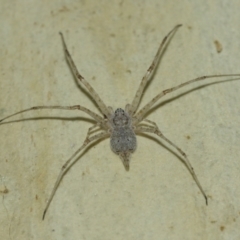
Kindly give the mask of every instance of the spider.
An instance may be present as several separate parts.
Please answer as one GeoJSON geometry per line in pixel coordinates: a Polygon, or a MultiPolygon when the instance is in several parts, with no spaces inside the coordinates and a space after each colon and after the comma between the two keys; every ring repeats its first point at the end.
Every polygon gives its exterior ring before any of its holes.
{"type": "Polygon", "coordinates": [[[240,77],[240,74],[235,74],[213,75],[203,76],[190,80],[179,85],[165,90],[161,92],[156,96],[142,108],[138,112],[137,110],[145,88],[152,77],[156,69],[161,55],[164,49],[177,30],[177,29],[183,25],[179,24],[174,27],[163,39],[153,60],[153,61],[142,79],[131,104],[127,104],[124,109],[118,108],[114,111],[112,107],[107,106],[93,88],[78,71],[72,58],[67,48],[63,34],[60,32],[66,59],[74,75],[79,83],[85,86],[87,90],[96,103],[102,114],[102,116],[80,105],[68,106],[36,106],[17,112],[2,119],[0,121],[1,122],[11,117],[21,113],[33,110],[46,109],[77,110],[83,111],[94,119],[96,123],[89,128],[85,140],[81,146],[65,163],[62,167],[44,210],[42,219],[44,220],[46,213],[58,187],[60,182],[64,175],[69,169],[76,158],[75,158],[81,151],[92,143],[106,138],[110,138],[110,144],[112,151],[119,156],[126,170],[129,171],[130,157],[132,153],[136,150],[137,142],[136,135],[144,133],[150,133],[155,134],[176,149],[182,157],[183,162],[191,174],[201,192],[205,199],[206,205],[208,204],[208,198],[202,187],[186,154],[176,145],[171,141],[161,132],[156,123],[148,119],[144,118],[147,113],[160,98],[189,84],[206,79],[212,78],[236,76],[240,77]]]}

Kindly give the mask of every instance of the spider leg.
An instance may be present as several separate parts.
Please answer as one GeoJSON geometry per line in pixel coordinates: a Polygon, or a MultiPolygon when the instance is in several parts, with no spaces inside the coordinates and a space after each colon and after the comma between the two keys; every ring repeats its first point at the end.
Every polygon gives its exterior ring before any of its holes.
{"type": "Polygon", "coordinates": [[[171,34],[174,34],[179,27],[183,25],[180,24],[178,25],[177,25],[166,35],[162,41],[154,58],[153,61],[145,74],[139,86],[135,96],[133,100],[131,105],[128,106],[128,112],[131,117],[134,113],[135,113],[137,109],[143,93],[143,91],[146,85],[151,78],[154,72],[155,71],[161,55],[163,47],[164,47],[167,40],[171,34]]]}
{"type": "Polygon", "coordinates": [[[88,129],[88,133],[87,134],[88,138],[90,138],[90,135],[95,134],[97,133],[95,132],[102,131],[103,131],[102,124],[101,123],[97,123],[93,125],[93,126],[88,129]]]}
{"type": "Polygon", "coordinates": [[[35,106],[18,112],[10,115],[2,119],[0,119],[0,125],[1,123],[1,122],[13,116],[29,111],[43,109],[53,109],[70,110],[80,110],[88,114],[89,115],[98,122],[104,122],[104,119],[99,115],[86,108],[79,105],[74,105],[76,106],[35,106]]]}
{"type": "Polygon", "coordinates": [[[72,71],[77,80],[85,86],[89,92],[92,97],[100,108],[101,112],[109,118],[111,117],[110,112],[108,108],[102,100],[97,93],[92,87],[84,78],[84,77],[80,75],[74,62],[67,48],[63,34],[60,31],[59,35],[60,34],[63,44],[66,58],[68,63],[69,63],[70,68],[72,71]]]}
{"type": "MultiPolygon", "coordinates": [[[[148,122],[146,123],[150,124],[150,127],[156,127],[156,123],[152,121],[145,118],[145,119],[142,120],[140,124],[143,122],[148,122]]],[[[139,125],[139,124],[138,123],[138,125],[139,125]]]]}
{"type": "Polygon", "coordinates": [[[192,83],[210,78],[230,77],[240,77],[240,74],[224,74],[222,75],[213,75],[203,76],[193,79],[181,84],[171,88],[167,89],[163,91],[159,94],[157,95],[148,103],[141,109],[140,109],[134,117],[134,123],[137,124],[142,121],[142,120],[144,116],[150,109],[159,99],[167,94],[179,89],[180,88],[192,83]]]}
{"type": "Polygon", "coordinates": [[[90,133],[90,132],[97,124],[87,130],[88,131],[87,136],[82,146],[68,159],[62,167],[57,179],[54,186],[50,196],[47,202],[47,204],[44,210],[42,220],[44,220],[46,213],[53,198],[58,187],[60,182],[67,171],[71,168],[72,164],[74,161],[77,154],[81,151],[87,146],[94,141],[106,138],[107,137],[110,135],[108,132],[102,132],[92,136],[93,137],[89,137],[90,133]]]}
{"type": "Polygon", "coordinates": [[[183,159],[182,159],[184,163],[187,167],[196,183],[204,197],[206,202],[206,205],[208,205],[208,199],[199,181],[191,164],[187,157],[187,155],[176,145],[162,134],[157,125],[157,124],[149,120],[146,119],[144,120],[150,123],[155,126],[142,127],[144,126],[138,127],[136,128],[135,132],[138,133],[142,133],[147,132],[156,134],[176,149],[183,157],[183,159]]]}

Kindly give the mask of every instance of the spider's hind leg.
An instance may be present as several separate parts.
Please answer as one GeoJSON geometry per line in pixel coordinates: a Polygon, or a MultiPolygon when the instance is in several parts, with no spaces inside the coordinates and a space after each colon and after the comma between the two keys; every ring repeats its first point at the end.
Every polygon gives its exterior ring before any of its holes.
{"type": "Polygon", "coordinates": [[[59,174],[51,193],[46,205],[46,207],[45,207],[42,219],[44,220],[45,216],[51,202],[60,183],[63,177],[66,173],[71,167],[75,161],[77,161],[75,157],[84,149],[91,143],[95,141],[95,142],[102,139],[109,137],[110,135],[108,132],[104,131],[101,132],[92,136],[89,136],[95,131],[92,131],[100,125],[98,124],[96,124],[89,128],[89,129],[85,140],[81,147],[68,159],[62,167],[59,174]]]}
{"type": "Polygon", "coordinates": [[[207,196],[202,187],[199,181],[191,164],[187,157],[186,153],[184,152],[176,145],[162,134],[162,133],[159,129],[156,123],[147,119],[144,119],[144,122],[145,121],[153,125],[154,126],[141,126],[137,127],[135,132],[138,133],[153,133],[157,135],[167,142],[172,146],[180,153],[183,158],[182,160],[190,172],[192,176],[199,188],[205,199],[206,203],[207,206],[208,204],[208,200],[207,196]]]}

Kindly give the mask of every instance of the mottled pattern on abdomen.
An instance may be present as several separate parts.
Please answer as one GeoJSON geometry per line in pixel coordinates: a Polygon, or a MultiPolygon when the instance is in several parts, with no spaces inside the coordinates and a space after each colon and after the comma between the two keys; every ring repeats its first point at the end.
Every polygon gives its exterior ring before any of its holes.
{"type": "Polygon", "coordinates": [[[131,128],[129,127],[121,127],[114,129],[111,136],[110,145],[111,143],[111,148],[113,151],[114,152],[118,154],[120,153],[127,152],[134,152],[136,148],[136,138],[135,134],[131,128]]]}

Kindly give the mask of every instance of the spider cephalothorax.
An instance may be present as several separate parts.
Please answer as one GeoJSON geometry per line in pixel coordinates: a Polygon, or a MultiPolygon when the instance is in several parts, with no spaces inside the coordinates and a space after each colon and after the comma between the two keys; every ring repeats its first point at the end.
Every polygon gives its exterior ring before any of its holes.
{"type": "Polygon", "coordinates": [[[122,109],[121,108],[117,108],[112,118],[112,122],[114,127],[125,127],[130,125],[131,123],[131,121],[128,114],[122,109]]]}

